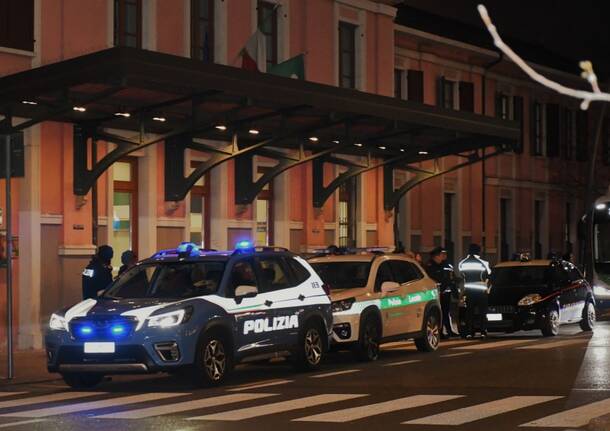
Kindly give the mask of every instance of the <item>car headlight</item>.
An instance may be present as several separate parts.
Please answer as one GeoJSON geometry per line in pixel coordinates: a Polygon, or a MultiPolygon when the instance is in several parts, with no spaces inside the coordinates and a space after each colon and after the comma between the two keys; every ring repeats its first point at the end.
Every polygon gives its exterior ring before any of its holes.
{"type": "Polygon", "coordinates": [[[355,301],[355,298],[350,298],[346,299],[332,302],[332,311],[335,312],[339,312],[349,310],[352,306],[355,301]]]}
{"type": "Polygon", "coordinates": [[[49,324],[49,328],[53,330],[59,330],[68,331],[68,326],[67,322],[65,318],[54,313],[53,313],[50,318],[49,324]]]}
{"type": "Polygon", "coordinates": [[[528,306],[534,304],[538,302],[542,299],[541,295],[537,294],[529,294],[522,298],[518,303],[519,306],[528,306]]]}
{"type": "Polygon", "coordinates": [[[179,309],[177,310],[157,315],[151,316],[147,319],[148,321],[148,327],[155,327],[166,328],[176,326],[187,321],[190,316],[190,309],[179,309]]]}

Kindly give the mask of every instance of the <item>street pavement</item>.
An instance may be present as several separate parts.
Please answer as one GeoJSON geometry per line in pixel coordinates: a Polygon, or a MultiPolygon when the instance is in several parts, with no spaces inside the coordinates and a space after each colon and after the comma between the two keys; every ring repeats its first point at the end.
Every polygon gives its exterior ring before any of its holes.
{"type": "Polygon", "coordinates": [[[294,373],[288,363],[282,361],[237,367],[223,388],[198,389],[183,380],[167,375],[114,377],[91,391],[72,391],[59,380],[26,384],[0,385],[0,430],[144,430],[269,431],[273,429],[332,431],[387,430],[521,430],[610,429],[610,397],[610,322],[599,322],[593,335],[581,332],[578,326],[564,326],[559,337],[542,338],[537,331],[493,336],[486,340],[446,340],[436,353],[418,353],[411,342],[392,343],[384,347],[379,362],[359,363],[347,352],[332,353],[320,371],[313,373],[294,373]]]}

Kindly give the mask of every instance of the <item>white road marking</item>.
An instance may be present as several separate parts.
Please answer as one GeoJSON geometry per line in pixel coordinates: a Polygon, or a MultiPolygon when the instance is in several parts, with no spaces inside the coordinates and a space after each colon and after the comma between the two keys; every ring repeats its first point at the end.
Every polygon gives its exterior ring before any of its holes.
{"type": "Polygon", "coordinates": [[[451,349],[460,350],[478,350],[491,349],[501,347],[505,347],[532,342],[537,340],[531,339],[526,339],[516,340],[493,341],[492,340],[473,345],[454,347],[451,349]]]}
{"type": "Polygon", "coordinates": [[[461,339],[457,340],[444,340],[440,342],[440,347],[449,346],[459,346],[464,345],[475,344],[480,342],[480,339],[472,339],[468,340],[461,339]]]}
{"type": "Polygon", "coordinates": [[[9,413],[0,415],[2,417],[16,417],[39,418],[57,415],[69,414],[79,412],[110,407],[139,403],[149,401],[155,401],[175,397],[189,395],[184,393],[147,393],[143,394],[133,395],[107,399],[98,401],[78,403],[46,408],[9,413]]]}
{"type": "Polygon", "coordinates": [[[416,395],[383,402],[361,406],[333,411],[295,419],[292,421],[317,422],[330,422],[339,423],[357,420],[373,416],[402,410],[419,407],[450,400],[462,397],[462,395],[416,395]]]}
{"type": "Polygon", "coordinates": [[[548,427],[577,428],[587,425],[591,420],[610,413],[610,398],[588,404],[568,410],[567,410],[548,416],[520,425],[522,427],[548,427]]]}
{"type": "Polygon", "coordinates": [[[397,366],[409,364],[414,363],[421,362],[421,360],[407,360],[403,361],[395,362],[384,364],[381,366],[388,367],[397,366]]]}
{"type": "Polygon", "coordinates": [[[0,424],[0,428],[5,428],[30,424],[42,422],[46,421],[46,419],[34,419],[30,420],[27,420],[15,422],[0,424]]]}
{"type": "Polygon", "coordinates": [[[473,353],[474,352],[461,352],[460,353],[456,353],[450,354],[442,355],[438,356],[442,358],[447,358],[459,356],[469,355],[473,353]]]}
{"type": "Polygon", "coordinates": [[[514,396],[463,408],[404,422],[404,424],[433,425],[460,425],[524,408],[561,398],[561,396],[514,396]]]}
{"type": "Polygon", "coordinates": [[[26,394],[28,392],[0,392],[0,397],[6,397],[20,395],[26,394]]]}
{"type": "Polygon", "coordinates": [[[362,371],[359,369],[350,369],[346,370],[342,370],[333,372],[331,372],[310,376],[310,378],[322,378],[352,373],[362,371]]]}
{"type": "Polygon", "coordinates": [[[30,405],[42,403],[61,401],[98,395],[103,395],[107,393],[103,392],[61,392],[52,394],[4,401],[0,401],[0,409],[30,405]]]}
{"type": "Polygon", "coordinates": [[[580,344],[587,342],[588,341],[584,339],[576,340],[573,339],[569,340],[565,340],[552,342],[548,342],[532,345],[517,347],[516,350],[526,349],[530,350],[542,350],[573,345],[580,344]]]}
{"type": "Polygon", "coordinates": [[[293,380],[271,380],[273,381],[268,381],[251,384],[244,385],[235,387],[227,390],[227,391],[232,392],[241,391],[266,387],[291,383],[293,383],[293,380]]]}
{"type": "Polygon", "coordinates": [[[264,405],[234,410],[212,414],[189,418],[188,420],[208,420],[231,421],[236,421],[254,418],[273,414],[283,412],[328,404],[329,403],[343,401],[363,397],[367,394],[321,394],[318,395],[306,397],[264,405]]]}
{"type": "Polygon", "coordinates": [[[168,414],[172,414],[222,405],[247,401],[273,396],[278,394],[260,393],[239,393],[235,394],[216,396],[177,403],[163,405],[107,414],[96,416],[96,418],[109,419],[140,419],[168,414]]]}
{"type": "Polygon", "coordinates": [[[416,348],[413,343],[414,342],[409,341],[405,342],[401,341],[402,342],[393,342],[381,345],[382,350],[416,350],[416,348]]]}

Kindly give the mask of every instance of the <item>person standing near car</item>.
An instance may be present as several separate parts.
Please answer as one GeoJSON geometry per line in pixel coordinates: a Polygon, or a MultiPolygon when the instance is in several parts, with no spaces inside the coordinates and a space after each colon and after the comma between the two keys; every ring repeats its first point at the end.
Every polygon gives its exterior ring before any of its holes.
{"type": "Polygon", "coordinates": [[[442,324],[446,334],[441,334],[441,338],[447,338],[458,335],[452,330],[450,314],[451,309],[452,298],[457,295],[457,287],[454,281],[454,276],[453,267],[447,261],[447,251],[441,247],[437,247],[430,252],[430,260],[426,266],[426,270],[429,276],[438,283],[442,314],[442,324]]]}
{"type": "Polygon", "coordinates": [[[478,244],[471,244],[468,250],[468,254],[459,264],[458,269],[460,274],[464,280],[464,289],[466,308],[466,337],[471,339],[475,334],[475,319],[479,320],[479,329],[482,337],[487,337],[487,309],[489,288],[488,283],[489,276],[491,272],[488,262],[480,258],[481,248],[478,244]]]}
{"type": "Polygon", "coordinates": [[[103,245],[99,247],[97,252],[83,271],[82,276],[82,287],[83,299],[94,299],[98,297],[98,292],[107,288],[113,282],[111,261],[113,257],[113,250],[111,246],[107,245],[103,245]]]}

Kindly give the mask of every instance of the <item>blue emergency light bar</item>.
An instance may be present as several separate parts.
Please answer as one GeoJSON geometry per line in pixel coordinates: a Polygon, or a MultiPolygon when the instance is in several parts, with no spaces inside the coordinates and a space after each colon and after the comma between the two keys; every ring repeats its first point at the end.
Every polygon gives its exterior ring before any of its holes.
{"type": "Polygon", "coordinates": [[[235,247],[235,248],[240,250],[249,249],[253,248],[253,244],[251,241],[247,240],[242,240],[238,242],[237,243],[235,247]]]}

